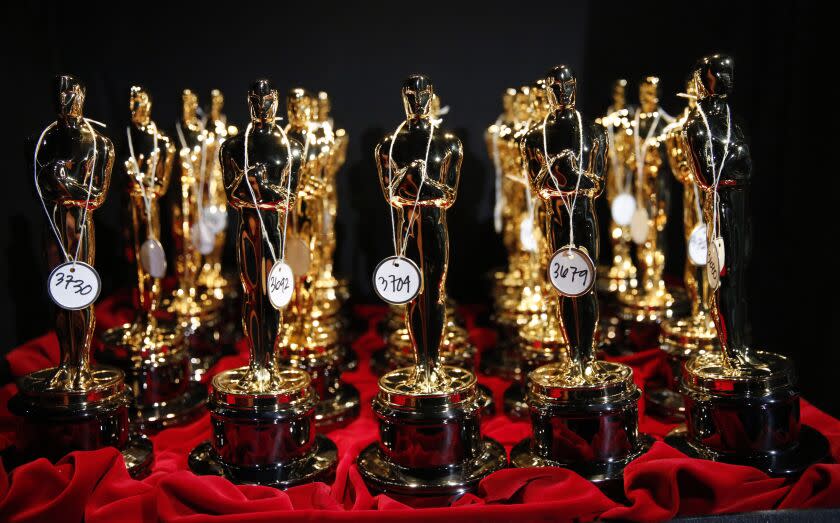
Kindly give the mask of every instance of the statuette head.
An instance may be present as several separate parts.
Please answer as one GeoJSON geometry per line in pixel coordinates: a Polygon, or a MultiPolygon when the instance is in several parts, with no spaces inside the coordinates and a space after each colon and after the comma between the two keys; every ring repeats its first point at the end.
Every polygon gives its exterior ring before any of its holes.
{"type": "Polygon", "coordinates": [[[545,81],[549,102],[553,108],[574,108],[576,96],[576,78],[570,67],[566,65],[558,65],[551,69],[546,75],[545,81]]]}

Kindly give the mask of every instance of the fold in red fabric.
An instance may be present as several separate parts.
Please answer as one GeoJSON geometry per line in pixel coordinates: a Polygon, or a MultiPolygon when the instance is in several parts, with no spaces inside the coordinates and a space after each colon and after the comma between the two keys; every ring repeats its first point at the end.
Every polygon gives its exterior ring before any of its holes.
{"type": "MultiPolygon", "coordinates": [[[[192,475],[187,466],[187,455],[194,446],[210,437],[209,415],[187,426],[168,429],[152,437],[156,457],[150,475],[141,481],[130,478],[116,449],[72,453],[53,465],[43,458],[8,472],[0,463],[0,521],[12,523],[42,521],[166,521],[170,522],[235,521],[310,521],[314,519],[344,521],[452,521],[465,522],[609,519],[633,521],[660,521],[682,515],[733,513],[760,510],[840,506],[840,464],[815,464],[794,482],[769,477],[757,469],[691,459],[660,441],[625,469],[625,493],[628,501],[622,504],[609,498],[587,480],[564,468],[504,469],[485,478],[475,493],[464,495],[448,507],[415,509],[384,495],[371,495],[354,464],[359,451],[377,438],[377,426],[368,403],[377,391],[377,380],[367,365],[372,352],[385,346],[375,327],[386,309],[367,305],[355,311],[369,326],[353,345],[360,358],[359,369],[343,376],[360,390],[364,407],[359,418],[347,427],[327,433],[339,447],[339,463],[333,484],[314,483],[281,491],[266,487],[235,485],[223,478],[192,475]]],[[[57,339],[50,333],[11,351],[6,358],[15,377],[56,364],[58,357],[57,339]]],[[[483,422],[483,433],[510,448],[530,433],[529,422],[514,422],[499,413],[483,422]]],[[[639,386],[668,371],[662,351],[653,348],[619,360],[633,366],[639,386]]],[[[802,401],[802,420],[830,438],[833,460],[840,458],[840,422],[802,401]]],[[[98,325],[103,329],[127,321],[132,314],[127,295],[109,297],[97,307],[98,325]]],[[[6,402],[15,392],[14,384],[0,388],[0,446],[12,444],[17,420],[6,410],[6,402]]],[[[471,339],[482,351],[495,343],[494,330],[475,326],[476,308],[464,308],[471,339]]],[[[643,403],[640,407],[640,428],[659,440],[675,426],[645,416],[643,403]]],[[[239,354],[221,359],[214,372],[243,365],[247,358],[244,343],[238,343],[239,354]]],[[[508,381],[482,375],[480,381],[490,387],[499,406],[508,381]]]]}

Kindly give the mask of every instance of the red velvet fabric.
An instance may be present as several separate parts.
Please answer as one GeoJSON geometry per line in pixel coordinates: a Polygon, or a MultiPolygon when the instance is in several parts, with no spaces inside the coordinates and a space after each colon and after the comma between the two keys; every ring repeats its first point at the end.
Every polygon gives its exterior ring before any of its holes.
{"type": "MultiPolygon", "coordinates": [[[[376,392],[376,377],[369,372],[368,357],[384,344],[374,329],[384,307],[359,307],[356,312],[368,321],[369,329],[354,343],[361,360],[358,371],[345,374],[345,379],[359,388],[364,407],[360,418],[347,427],[328,434],[338,444],[340,460],[334,484],[316,483],[293,488],[284,492],[265,487],[234,485],[222,478],[194,476],[187,468],[187,454],[195,445],[211,436],[208,415],[188,426],[166,430],[153,437],[155,460],[150,476],[142,480],[130,479],[115,448],[72,453],[54,465],[43,459],[21,466],[9,474],[0,464],[0,522],[49,521],[143,521],[162,520],[174,522],[230,521],[366,520],[410,521],[449,520],[463,522],[471,521],[592,520],[598,518],[637,521],[663,520],[679,515],[744,512],[777,508],[840,507],[840,464],[822,464],[811,467],[801,478],[792,482],[771,478],[756,469],[691,459],[660,441],[625,470],[626,505],[612,501],[582,477],[562,468],[506,469],[484,479],[475,494],[466,494],[447,508],[413,509],[383,495],[370,495],[355,466],[355,457],[362,448],[377,438],[377,425],[367,404],[376,392]]],[[[50,333],[8,353],[9,365],[16,376],[55,364],[58,356],[56,337],[50,333]]],[[[502,413],[484,421],[483,432],[509,448],[529,434],[529,423],[511,421],[502,413]]],[[[840,458],[840,422],[802,401],[802,420],[830,438],[833,460],[840,458]]],[[[668,370],[661,352],[653,348],[622,360],[634,367],[638,384],[668,370]]],[[[97,309],[99,327],[105,328],[127,320],[131,313],[126,295],[105,299],[97,309]]],[[[12,442],[16,419],[6,411],[6,402],[15,392],[14,384],[0,388],[0,447],[12,442]]],[[[470,336],[480,349],[491,347],[496,338],[492,330],[474,326],[475,310],[465,310],[470,336]]],[[[642,403],[640,429],[660,439],[674,426],[645,417],[642,403]]],[[[480,380],[492,389],[498,406],[508,382],[480,375],[480,380]]],[[[222,359],[215,371],[242,365],[246,360],[245,346],[240,343],[240,354],[222,359]]]]}

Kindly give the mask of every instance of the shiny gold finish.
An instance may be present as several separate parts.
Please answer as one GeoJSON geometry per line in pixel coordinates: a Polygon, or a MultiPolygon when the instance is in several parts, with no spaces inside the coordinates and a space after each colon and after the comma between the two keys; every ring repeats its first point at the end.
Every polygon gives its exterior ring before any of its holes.
{"type": "Polygon", "coordinates": [[[222,273],[222,255],[225,243],[227,228],[227,202],[225,194],[221,165],[218,153],[222,143],[228,138],[236,135],[239,131],[236,126],[228,125],[226,116],[222,112],[224,105],[224,96],[220,90],[215,89],[211,91],[211,101],[208,121],[206,125],[208,132],[206,154],[207,161],[206,184],[203,196],[203,212],[210,212],[215,213],[224,220],[224,228],[215,234],[214,248],[211,253],[204,257],[204,263],[198,275],[197,281],[199,286],[205,288],[209,294],[219,301],[225,299],[226,291],[230,288],[230,284],[222,273]]]}
{"type": "MultiPolygon", "coordinates": [[[[72,78],[69,87],[60,93],[58,123],[44,134],[38,162],[37,178],[45,203],[58,230],[64,250],[72,255],[78,252],[77,260],[93,266],[95,257],[95,237],[93,213],[104,203],[109,187],[114,158],[114,146],[110,140],[85,121],[82,112],[85,96],[85,88],[72,78]],[[91,176],[93,180],[86,220],[82,221],[91,176]],[[65,152],[51,145],[59,143],[72,142],[75,146],[65,152]]],[[[55,306],[55,328],[60,348],[60,362],[43,385],[47,390],[59,392],[86,391],[99,386],[92,374],[89,359],[95,324],[94,306],[72,311],[55,306]]],[[[55,240],[47,243],[47,262],[49,270],[67,261],[55,240]]]]}
{"type": "Polygon", "coordinates": [[[331,361],[339,359],[338,334],[335,324],[326,324],[324,319],[337,313],[338,300],[322,302],[316,299],[318,292],[317,284],[324,269],[324,222],[329,211],[328,170],[335,141],[331,129],[325,129],[320,120],[318,99],[307,91],[299,88],[292,90],[288,97],[287,104],[289,122],[285,130],[289,137],[298,141],[303,145],[304,155],[295,209],[291,216],[289,241],[304,245],[309,257],[307,271],[301,274],[295,274],[298,280],[294,296],[283,317],[284,323],[278,343],[279,347],[278,355],[279,361],[305,367],[307,359],[314,357],[331,361]]]}
{"type": "Polygon", "coordinates": [[[295,205],[303,155],[303,145],[290,137],[288,141],[275,123],[278,100],[277,91],[268,87],[267,81],[259,81],[253,86],[249,96],[252,132],[249,138],[249,173],[244,173],[245,141],[241,134],[222,143],[221,158],[228,204],[239,211],[240,222],[237,234],[238,260],[240,279],[243,289],[243,330],[249,349],[249,368],[227,371],[213,379],[222,391],[237,394],[256,394],[281,395],[301,383],[299,370],[293,373],[292,380],[276,362],[278,328],[281,324],[281,312],[272,306],[268,298],[268,274],[274,262],[268,243],[279,257],[282,241],[282,227],[287,214],[295,205]],[[252,186],[254,199],[248,189],[248,183],[252,186]],[[265,233],[261,228],[261,223],[265,223],[265,233]]]}
{"type": "Polygon", "coordinates": [[[199,250],[201,232],[199,226],[200,211],[199,204],[200,192],[206,191],[209,168],[213,163],[213,157],[208,154],[213,134],[207,130],[205,122],[198,116],[198,98],[194,92],[188,89],[182,92],[182,111],[179,126],[179,138],[181,145],[179,152],[179,175],[176,179],[172,210],[172,222],[175,245],[177,286],[165,304],[167,311],[177,317],[188,336],[198,331],[204,325],[218,324],[221,302],[199,287],[199,277],[207,259],[199,250]],[[203,174],[205,184],[199,188],[199,181],[203,174]]]}
{"type": "Polygon", "coordinates": [[[320,272],[316,281],[315,302],[324,307],[325,321],[332,322],[336,330],[342,327],[337,316],[338,309],[348,297],[347,285],[336,278],[333,271],[336,242],[335,227],[338,208],[338,197],[336,181],[337,175],[345,162],[349,138],[345,129],[334,129],[334,122],[330,114],[331,104],[328,93],[321,91],[317,97],[317,110],[315,116],[315,122],[323,135],[325,143],[329,150],[324,172],[325,186],[322,205],[323,213],[320,243],[322,252],[320,272]]]}
{"type": "Polygon", "coordinates": [[[545,225],[545,207],[540,199],[530,192],[528,183],[527,164],[520,153],[521,142],[531,130],[539,126],[549,107],[543,80],[532,85],[506,91],[504,101],[506,110],[499,123],[488,130],[488,145],[494,154],[493,146],[497,146],[503,178],[502,192],[505,203],[503,211],[503,238],[509,254],[508,271],[497,281],[496,296],[497,321],[512,331],[517,337],[513,347],[520,355],[524,372],[528,371],[531,364],[541,364],[565,357],[565,340],[561,331],[554,302],[547,298],[551,293],[544,269],[550,255],[545,225]],[[522,242],[529,236],[522,233],[523,227],[527,228],[530,222],[533,240],[529,246],[522,242]],[[497,135],[493,144],[493,133],[497,135]]]}
{"type": "Polygon", "coordinates": [[[147,90],[134,86],[130,92],[131,124],[129,128],[132,139],[134,158],[129,157],[124,163],[130,194],[132,236],[138,282],[139,307],[133,322],[104,333],[104,337],[107,347],[129,347],[133,354],[132,359],[139,361],[164,359],[186,350],[183,344],[183,332],[177,324],[168,325],[159,323],[156,315],[161,305],[162,291],[161,279],[154,277],[147,272],[141,259],[142,245],[147,238],[160,238],[159,199],[168,191],[176,149],[170,138],[160,130],[151,119],[152,102],[147,90]],[[149,199],[148,216],[144,195],[149,199]]]}
{"type": "MultiPolygon", "coordinates": [[[[456,324],[451,314],[448,314],[440,349],[440,359],[441,365],[459,367],[471,369],[477,350],[469,341],[468,332],[462,327],[456,324]]],[[[403,326],[391,333],[389,337],[385,356],[388,362],[395,368],[412,366],[414,362],[414,356],[413,345],[407,328],[403,326]]],[[[404,325],[404,311],[402,317],[404,325]]]]}
{"type": "MultiPolygon", "coordinates": [[[[660,343],[663,349],[682,359],[699,352],[713,351],[719,348],[717,333],[710,311],[712,292],[709,284],[705,265],[694,265],[686,255],[684,274],[684,283],[691,305],[691,314],[684,318],[666,320],[661,325],[660,343]]],[[[695,104],[694,98],[689,98],[688,105],[679,119],[665,127],[663,131],[668,158],[672,173],[683,185],[683,220],[686,245],[692,232],[702,221],[702,209],[704,205],[704,193],[697,188],[692,172],[687,146],[682,135],[682,128],[695,104]]],[[[690,97],[696,95],[693,82],[689,82],[686,92],[690,97]]]]}
{"type": "MultiPolygon", "coordinates": [[[[612,205],[614,198],[625,191],[632,191],[632,178],[628,181],[628,174],[632,177],[633,171],[629,157],[633,149],[631,123],[633,115],[626,104],[625,91],[627,80],[619,79],[613,85],[613,101],[605,116],[597,121],[606,128],[611,139],[607,169],[606,197],[608,204],[612,205]]],[[[623,292],[636,285],[637,270],[630,253],[631,239],[629,225],[618,225],[610,215],[609,236],[612,248],[612,263],[607,272],[599,276],[606,279],[604,287],[608,292],[623,292]]]]}
{"type": "MultiPolygon", "coordinates": [[[[416,352],[416,364],[408,371],[400,374],[400,390],[408,394],[433,394],[450,387],[451,372],[440,365],[439,356],[446,320],[445,284],[448,266],[449,243],[446,210],[454,204],[456,198],[463,152],[460,140],[453,133],[433,127],[431,107],[433,96],[432,86],[424,76],[409,79],[403,89],[403,102],[406,113],[406,121],[398,136],[388,136],[376,146],[375,156],[383,194],[398,215],[396,231],[399,247],[404,237],[408,239],[406,254],[416,262],[423,275],[423,284],[417,297],[406,306],[406,325],[416,352]],[[431,136],[428,164],[424,163],[425,152],[431,136]],[[424,190],[420,194],[416,193],[422,181],[424,190]]],[[[381,383],[389,383],[389,373],[382,377],[381,383]]]]}
{"type": "Polygon", "coordinates": [[[637,245],[638,283],[618,295],[620,305],[619,314],[626,320],[642,322],[658,322],[670,316],[675,300],[666,288],[663,276],[665,261],[665,228],[667,221],[667,179],[660,174],[664,163],[664,141],[662,131],[666,124],[658,99],[659,81],[657,77],[650,76],[643,80],[639,88],[640,107],[629,128],[629,134],[633,142],[638,142],[641,158],[637,158],[635,149],[627,155],[628,167],[635,175],[634,191],[637,209],[644,209],[648,214],[647,235],[643,243],[637,245]]]}

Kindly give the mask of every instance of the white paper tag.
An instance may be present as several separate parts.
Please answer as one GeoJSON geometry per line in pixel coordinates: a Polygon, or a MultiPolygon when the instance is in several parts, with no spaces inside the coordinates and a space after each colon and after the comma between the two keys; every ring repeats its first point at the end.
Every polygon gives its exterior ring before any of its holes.
{"type": "Polygon", "coordinates": [[[287,244],[285,250],[285,259],[296,275],[305,275],[309,271],[311,260],[309,247],[303,240],[296,236],[292,236],[287,240],[287,244]]]}
{"type": "Polygon", "coordinates": [[[570,297],[580,296],[591,291],[595,282],[595,268],[593,262],[587,253],[580,249],[575,247],[563,246],[553,254],[549,263],[548,274],[551,283],[560,294],[570,297]]]}
{"type": "Polygon", "coordinates": [[[720,275],[721,267],[719,264],[720,259],[717,250],[716,243],[713,241],[708,243],[706,269],[709,285],[711,289],[716,290],[720,287],[720,275]]]}
{"type": "Polygon", "coordinates": [[[205,206],[202,212],[202,217],[209,231],[214,235],[219,233],[226,229],[227,225],[227,210],[219,206],[215,205],[205,206]]]}
{"type": "Polygon", "coordinates": [[[725,248],[722,236],[721,238],[720,236],[714,239],[715,249],[716,247],[719,270],[722,272],[725,265],[725,248]]]}
{"type": "Polygon", "coordinates": [[[644,244],[648,240],[649,222],[649,216],[646,209],[643,206],[635,210],[632,217],[630,225],[630,232],[633,242],[638,245],[644,244]]]}
{"type": "Polygon", "coordinates": [[[624,192],[616,196],[613,200],[611,207],[611,214],[614,222],[621,226],[626,226],[630,224],[636,210],[636,199],[628,193],[624,192]]]}
{"type": "Polygon", "coordinates": [[[159,240],[152,238],[148,238],[142,245],[140,251],[140,262],[144,271],[154,278],[162,278],[166,275],[167,263],[163,247],[159,240]]]}
{"type": "Polygon", "coordinates": [[[698,266],[706,265],[708,253],[708,246],[707,229],[706,225],[701,223],[695,226],[689,236],[687,248],[689,260],[693,265],[698,266]]]}
{"type": "Polygon", "coordinates": [[[536,252],[537,248],[537,242],[534,233],[534,225],[531,217],[523,219],[520,225],[520,242],[523,250],[527,252],[536,252]]]}
{"type": "Polygon", "coordinates": [[[404,257],[391,256],[381,261],[375,269],[373,276],[373,284],[376,294],[384,301],[391,304],[399,305],[407,303],[414,299],[420,291],[422,284],[422,276],[418,267],[411,259],[404,257]]]}
{"type": "Polygon", "coordinates": [[[268,292],[269,300],[273,307],[279,310],[285,308],[291,300],[295,288],[294,281],[294,275],[290,266],[282,261],[278,260],[274,264],[270,270],[268,276],[268,292]]]}
{"type": "Polygon", "coordinates": [[[99,296],[101,289],[101,280],[96,270],[91,266],[82,262],[67,262],[54,267],[48,278],[48,292],[50,297],[59,307],[70,310],[80,310],[92,305],[99,296]]]}
{"type": "Polygon", "coordinates": [[[215,245],[215,234],[213,233],[205,220],[198,220],[192,228],[191,235],[192,242],[196,249],[203,255],[207,255],[213,252],[215,245]]]}

